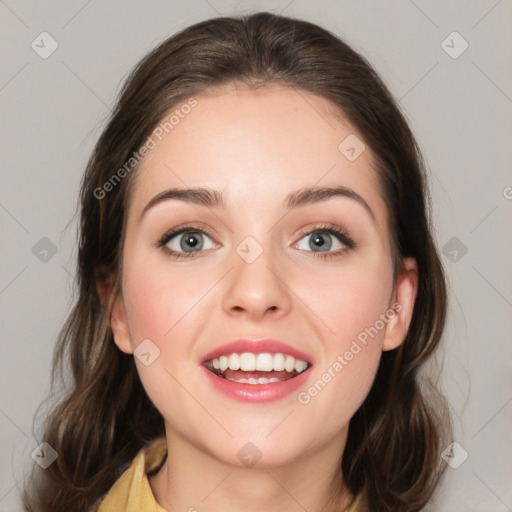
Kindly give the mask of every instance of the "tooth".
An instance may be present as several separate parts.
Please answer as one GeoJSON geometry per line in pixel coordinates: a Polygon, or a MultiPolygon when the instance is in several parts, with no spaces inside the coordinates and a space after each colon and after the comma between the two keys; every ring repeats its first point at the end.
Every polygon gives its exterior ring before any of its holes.
{"type": "Polygon", "coordinates": [[[228,367],[232,370],[239,370],[240,368],[240,357],[238,354],[234,353],[229,356],[228,361],[228,367]]]}
{"type": "Polygon", "coordinates": [[[304,361],[300,360],[296,360],[295,367],[295,369],[299,374],[307,368],[307,363],[304,361]]]}
{"type": "Polygon", "coordinates": [[[255,371],[256,369],[256,358],[254,354],[252,353],[242,353],[240,356],[240,369],[244,371],[255,371]]]}
{"type": "Polygon", "coordinates": [[[220,356],[219,361],[220,369],[221,371],[225,371],[228,367],[228,357],[226,356],[220,356]]]}
{"type": "Polygon", "coordinates": [[[249,384],[256,384],[258,383],[257,379],[253,378],[249,378],[251,379],[248,379],[249,384]]]}
{"type": "Polygon", "coordinates": [[[261,371],[268,371],[266,372],[272,371],[273,367],[273,358],[271,354],[269,353],[261,353],[256,355],[256,370],[261,371]]]}
{"type": "Polygon", "coordinates": [[[275,378],[270,378],[269,381],[271,383],[275,382],[279,382],[279,379],[274,377],[275,378]]]}
{"type": "Polygon", "coordinates": [[[291,356],[286,356],[285,367],[286,371],[288,372],[292,372],[295,368],[295,358],[291,356]]]}
{"type": "Polygon", "coordinates": [[[270,381],[266,378],[258,378],[257,380],[259,384],[266,384],[270,381]]]}
{"type": "Polygon", "coordinates": [[[273,369],[276,371],[283,371],[285,368],[285,357],[282,353],[278,353],[274,355],[273,360],[273,369]]]}
{"type": "MultiPolygon", "coordinates": [[[[223,355],[218,358],[214,358],[211,362],[212,367],[223,372],[227,369],[247,371],[263,371],[268,372],[273,371],[281,371],[285,370],[290,373],[294,371],[301,373],[308,368],[308,363],[302,360],[296,359],[292,356],[281,353],[272,354],[270,353],[261,353],[257,354],[249,353],[243,353],[241,354],[233,353],[229,355],[223,355]]],[[[271,381],[276,383],[279,379],[271,381]]]]}

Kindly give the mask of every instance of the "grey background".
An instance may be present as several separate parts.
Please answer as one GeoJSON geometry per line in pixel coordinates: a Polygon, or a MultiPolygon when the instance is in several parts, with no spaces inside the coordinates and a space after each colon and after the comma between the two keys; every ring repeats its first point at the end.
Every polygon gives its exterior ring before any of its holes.
{"type": "Polygon", "coordinates": [[[455,439],[469,456],[457,469],[450,468],[430,510],[493,512],[512,510],[512,385],[512,314],[511,229],[512,205],[511,140],[512,131],[511,0],[453,1],[398,0],[394,1],[250,1],[210,0],[131,2],[90,0],[54,1],[0,0],[2,64],[0,69],[1,153],[0,223],[2,234],[0,288],[1,319],[0,428],[0,511],[20,511],[18,488],[33,461],[30,454],[44,440],[33,437],[31,427],[35,409],[48,392],[51,356],[56,336],[72,304],[76,251],[75,210],[79,182],[88,157],[122,81],[133,65],[158,43],[186,25],[221,14],[233,14],[249,10],[269,10],[313,21],[341,36],[370,60],[401,104],[420,143],[430,170],[435,232],[449,279],[451,305],[445,337],[442,382],[455,416],[455,439]],[[44,60],[30,45],[45,30],[59,43],[56,51],[44,60]],[[456,52],[462,48],[460,39],[446,38],[456,30],[470,46],[455,59],[445,51],[447,44],[456,52]],[[47,237],[58,251],[43,258],[39,251],[48,244],[47,237]]]}

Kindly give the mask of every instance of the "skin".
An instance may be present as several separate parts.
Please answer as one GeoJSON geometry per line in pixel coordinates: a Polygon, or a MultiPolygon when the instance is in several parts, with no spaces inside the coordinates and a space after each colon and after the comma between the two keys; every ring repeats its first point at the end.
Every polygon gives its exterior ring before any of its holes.
{"type": "MultiPolygon", "coordinates": [[[[350,494],[341,495],[339,469],[350,420],[370,390],[382,351],[395,349],[403,342],[412,314],[417,287],[417,268],[414,259],[405,259],[405,270],[393,283],[388,212],[379,187],[369,147],[352,163],[337,148],[350,133],[364,139],[354,128],[334,114],[332,104],[314,94],[274,85],[256,89],[232,86],[196,97],[198,105],[147,155],[142,164],[129,203],[121,280],[122,292],[115,300],[111,322],[116,346],[129,354],[147,337],[160,349],[160,355],[147,367],[135,356],[136,366],[147,394],[164,417],[169,457],[160,471],[148,480],[156,500],[167,510],[233,511],[324,510],[333,492],[344,507],[350,502],[350,494]],[[310,355],[314,364],[310,378],[300,392],[308,389],[342,355],[361,332],[375,323],[396,301],[403,307],[355,357],[306,405],[299,403],[296,392],[276,401],[258,404],[236,402],[212,389],[199,364],[201,357],[217,346],[241,337],[278,338],[310,355]],[[172,260],[156,243],[167,231],[189,222],[206,226],[213,236],[203,235],[204,250],[190,259],[172,260]],[[327,260],[316,258],[303,229],[311,231],[324,222],[342,227],[358,244],[356,248],[327,260]],[[209,208],[172,199],[154,206],[139,220],[143,208],[157,194],[169,188],[198,186],[223,190],[227,204],[226,210],[209,208]],[[288,194],[306,186],[340,186],[350,187],[365,199],[374,214],[375,220],[355,199],[338,197],[286,211],[283,202],[288,194]],[[236,253],[236,247],[250,235],[264,248],[262,254],[250,265],[236,253]],[[255,467],[245,467],[236,454],[249,441],[262,453],[255,467]]],[[[345,247],[334,235],[324,234],[335,253],[345,247]]],[[[179,251],[180,234],[166,244],[179,251]]]]}

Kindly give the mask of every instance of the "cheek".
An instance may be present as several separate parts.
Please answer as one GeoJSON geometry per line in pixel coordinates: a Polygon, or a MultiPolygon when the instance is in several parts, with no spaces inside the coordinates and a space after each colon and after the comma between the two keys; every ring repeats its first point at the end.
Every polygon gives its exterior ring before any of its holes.
{"type": "Polygon", "coordinates": [[[305,405],[315,402],[314,407],[323,411],[318,414],[325,414],[332,419],[331,427],[348,422],[366,397],[371,388],[380,361],[382,344],[387,323],[382,321],[381,317],[389,308],[389,300],[392,288],[392,278],[391,259],[382,258],[380,262],[375,259],[363,265],[354,265],[316,281],[315,293],[303,291],[304,296],[313,297],[313,303],[307,302],[321,321],[319,324],[324,345],[323,355],[316,371],[316,380],[309,389],[305,389],[299,398],[299,402],[305,405]]]}
{"type": "Polygon", "coordinates": [[[374,325],[381,315],[388,309],[392,288],[392,276],[391,259],[383,257],[381,261],[363,260],[353,265],[348,265],[344,268],[315,278],[316,285],[303,291],[312,309],[324,323],[330,335],[325,338],[336,348],[336,341],[341,348],[368,328],[374,325]]]}
{"type": "Polygon", "coordinates": [[[151,349],[157,355],[149,365],[145,365],[135,354],[134,358],[142,385],[153,403],[163,416],[174,425],[184,424],[184,418],[201,416],[201,410],[194,409],[195,404],[187,393],[183,391],[182,385],[197,369],[197,365],[191,358],[191,342],[197,334],[194,329],[200,324],[201,304],[194,306],[205,292],[206,287],[193,282],[200,277],[190,275],[184,276],[183,272],[170,273],[164,262],[154,261],[148,263],[149,258],[135,254],[124,261],[125,276],[129,276],[123,284],[126,298],[126,304],[133,349],[143,340],[148,339],[157,347],[151,349]]]}
{"type": "Polygon", "coordinates": [[[194,290],[201,291],[194,284],[194,275],[189,275],[185,281],[182,273],[177,272],[170,274],[168,265],[163,260],[146,257],[141,253],[125,260],[124,265],[124,274],[129,277],[123,284],[130,323],[130,330],[133,336],[132,343],[136,345],[141,339],[149,338],[162,348],[172,335],[170,331],[174,330],[177,323],[193,305],[195,296],[194,290]]]}
{"type": "MultiPolygon", "coordinates": [[[[195,371],[197,367],[197,361],[193,358],[194,341],[202,330],[203,320],[206,316],[205,309],[212,306],[207,300],[202,300],[211,286],[211,280],[199,272],[185,272],[179,268],[170,272],[170,266],[165,257],[155,257],[142,251],[135,251],[124,260],[124,272],[127,277],[123,284],[132,345],[133,350],[142,340],[149,339],[159,350],[158,359],[149,367],[144,366],[136,359],[142,381],[154,378],[155,372],[146,370],[153,367],[168,371],[173,375],[195,371]]],[[[163,373],[163,380],[169,385],[170,374],[163,373]]]]}
{"type": "Polygon", "coordinates": [[[159,341],[170,327],[169,322],[168,311],[172,310],[173,304],[168,300],[171,298],[166,295],[166,290],[156,282],[155,277],[145,270],[130,273],[130,282],[125,286],[127,311],[130,322],[130,330],[132,337],[132,345],[134,349],[142,339],[148,338],[158,345],[160,345],[159,341]]]}

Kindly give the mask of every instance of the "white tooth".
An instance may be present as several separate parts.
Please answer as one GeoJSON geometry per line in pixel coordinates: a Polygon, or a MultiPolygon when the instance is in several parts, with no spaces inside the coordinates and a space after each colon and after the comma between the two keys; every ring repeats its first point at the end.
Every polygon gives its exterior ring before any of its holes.
{"type": "Polygon", "coordinates": [[[234,353],[229,356],[228,361],[228,367],[232,370],[239,370],[240,368],[240,357],[238,354],[234,353]]]}
{"type": "Polygon", "coordinates": [[[256,384],[258,383],[257,379],[253,378],[249,378],[251,379],[248,379],[249,384],[256,384]]]}
{"type": "Polygon", "coordinates": [[[273,358],[272,354],[268,353],[261,353],[256,355],[256,370],[261,371],[265,371],[269,372],[272,371],[273,367],[273,358]]]}
{"type": "Polygon", "coordinates": [[[274,377],[275,378],[270,378],[269,381],[270,383],[279,382],[279,379],[274,377]]]}
{"type": "Polygon", "coordinates": [[[283,371],[285,368],[285,357],[282,353],[278,353],[273,356],[273,369],[276,371],[283,371]]]}
{"type": "Polygon", "coordinates": [[[216,369],[220,369],[219,359],[217,358],[216,358],[212,360],[212,366],[216,369]]]}
{"type": "Polygon", "coordinates": [[[285,367],[286,371],[288,372],[292,372],[295,368],[295,358],[291,356],[287,355],[289,356],[286,356],[285,367]]]}
{"type": "Polygon", "coordinates": [[[254,354],[252,353],[242,353],[240,356],[240,369],[244,371],[255,371],[256,369],[256,358],[254,354]]]}
{"type": "Polygon", "coordinates": [[[227,369],[228,367],[228,357],[223,355],[224,356],[220,356],[219,360],[220,370],[223,371],[227,369]]]}
{"type": "Polygon", "coordinates": [[[266,378],[258,378],[257,381],[260,384],[266,384],[270,381],[266,378]]]}
{"type": "Polygon", "coordinates": [[[296,360],[295,367],[295,369],[299,374],[307,368],[307,363],[304,361],[300,360],[296,360]]]}

